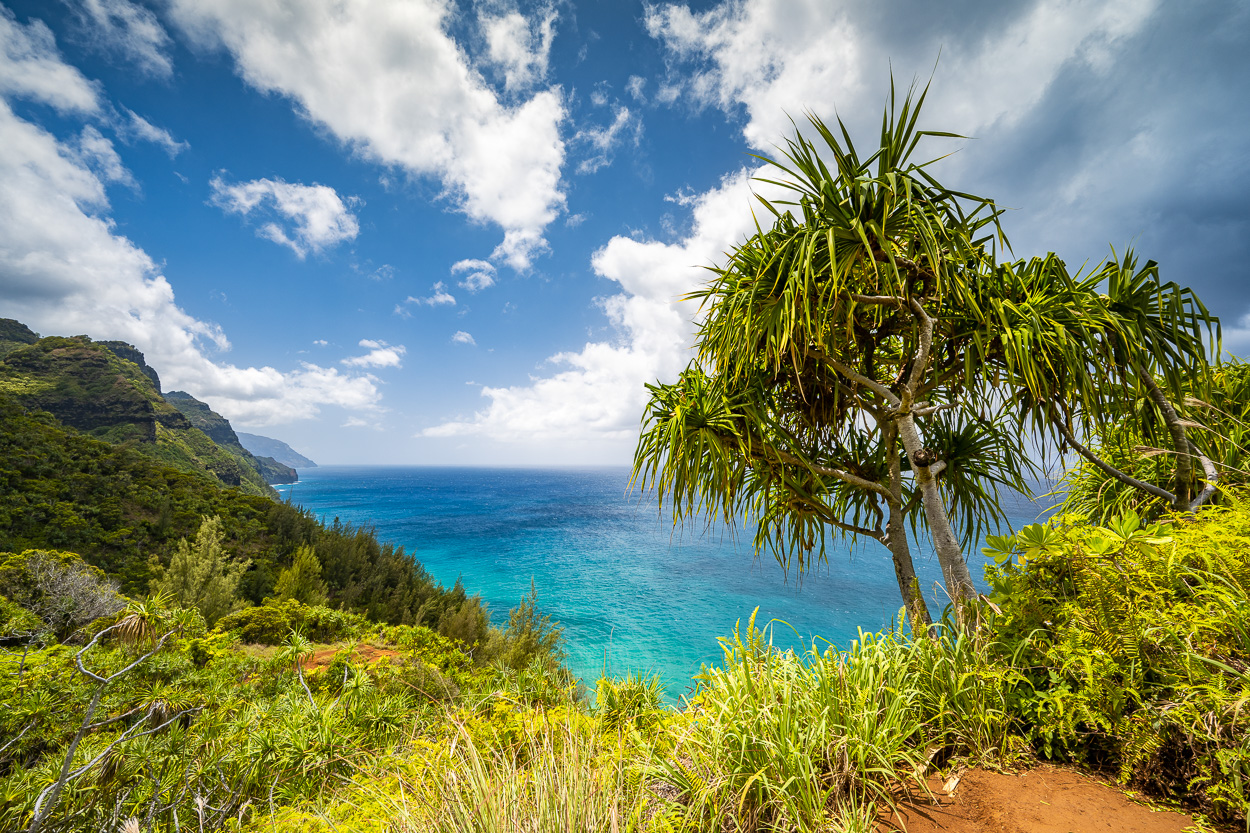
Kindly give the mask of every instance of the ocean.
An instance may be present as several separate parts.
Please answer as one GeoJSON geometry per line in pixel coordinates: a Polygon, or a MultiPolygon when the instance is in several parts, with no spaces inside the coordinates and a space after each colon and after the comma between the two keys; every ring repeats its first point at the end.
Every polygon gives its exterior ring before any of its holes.
{"type": "MultiPolygon", "coordinates": [[[[902,606],[888,551],[876,542],[832,543],[826,563],[802,576],[784,571],[767,552],[756,559],[750,527],[732,532],[699,524],[674,527],[671,517],[661,517],[654,498],[629,492],[628,468],[491,469],[487,468],[336,466],[301,470],[299,482],[278,490],[322,519],[374,526],[381,540],[404,546],[438,580],[449,587],[458,577],[489,604],[495,624],[506,623],[507,614],[534,585],[541,611],[563,626],[569,666],[590,688],[601,675],[621,676],[629,672],[660,675],[671,703],[692,691],[692,676],[722,658],[718,637],[726,637],[758,607],[757,626],[772,622],[774,644],[801,649],[814,643],[846,647],[860,632],[891,627],[902,606]]],[[[939,565],[928,546],[915,544],[912,555],[934,615],[942,609],[939,565]]],[[[1015,494],[1005,504],[1014,529],[1037,520],[1042,508],[1015,494]]],[[[978,549],[967,553],[974,577],[980,580],[984,561],[978,549]]]]}

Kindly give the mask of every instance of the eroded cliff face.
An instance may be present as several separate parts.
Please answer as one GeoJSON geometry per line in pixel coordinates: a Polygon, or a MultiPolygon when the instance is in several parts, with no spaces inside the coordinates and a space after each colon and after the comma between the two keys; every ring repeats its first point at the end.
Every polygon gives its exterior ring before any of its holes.
{"type": "Polygon", "coordinates": [[[182,391],[170,391],[164,395],[165,401],[176,409],[194,426],[203,432],[218,445],[242,460],[245,465],[253,469],[269,484],[295,483],[299,478],[295,469],[266,456],[254,455],[242,445],[236,433],[227,419],[211,409],[209,405],[182,391]]]}
{"type": "Polygon", "coordinates": [[[251,494],[276,496],[261,473],[261,466],[238,443],[228,423],[215,414],[234,441],[228,446],[217,443],[161,395],[157,373],[146,365],[141,352],[124,342],[96,343],[86,336],[39,338],[21,325],[4,327],[0,322],[0,388],[27,409],[50,412],[60,423],[93,437],[117,444],[125,443],[165,464],[210,477],[225,485],[238,487],[251,494]]]}
{"type": "Polygon", "coordinates": [[[217,444],[235,453],[250,454],[241,444],[229,421],[214,411],[205,403],[182,391],[171,391],[163,395],[165,401],[176,409],[193,425],[202,431],[217,444]]]}
{"type": "Polygon", "coordinates": [[[4,359],[6,385],[28,408],[47,411],[65,425],[96,437],[114,442],[137,441],[143,443],[156,443],[157,409],[154,402],[134,381],[111,352],[83,337],[67,338],[50,337],[12,350],[4,359]]]}
{"type": "Polygon", "coordinates": [[[135,364],[150,381],[158,394],[162,391],[161,383],[157,372],[146,363],[144,354],[131,344],[121,341],[100,341],[96,343],[107,348],[117,356],[135,364]]]}

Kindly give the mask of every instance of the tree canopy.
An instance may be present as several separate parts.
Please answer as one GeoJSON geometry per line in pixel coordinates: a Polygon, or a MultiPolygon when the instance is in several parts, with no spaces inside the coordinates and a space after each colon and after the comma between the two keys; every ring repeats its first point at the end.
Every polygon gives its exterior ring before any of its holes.
{"type": "Polygon", "coordinates": [[[908,92],[899,106],[892,87],[876,150],[862,157],[840,120],[835,131],[812,115],[813,140],[797,134],[771,163],[785,200],[758,199],[770,220],[712,269],[713,280],[688,296],[703,301],[696,358],[674,383],[653,385],[635,458],[635,478],[643,488],[655,487],[677,518],[707,513],[732,523],[745,518],[757,523],[756,547],[803,571],[825,555],[826,532],[876,539],[890,548],[905,607],[916,625],[931,620],[912,565],[908,532],[928,531],[958,616],[976,594],[962,551],[1002,519],[1000,490],[1026,491],[1034,466],[1025,441],[1096,455],[1080,440],[1105,422],[1131,415],[1154,436],[1167,434],[1178,452],[1172,503],[1208,499],[1216,476],[1204,466],[1207,483],[1191,500],[1196,480],[1188,443],[1167,413],[1168,397],[1180,395],[1182,379],[1206,375],[1208,338],[1219,326],[1191,290],[1161,280],[1154,262],[1138,269],[1132,252],[1082,276],[1072,274],[1056,254],[1000,263],[999,254],[1010,251],[995,201],[940,184],[929,169],[938,160],[914,161],[920,143],[957,134],[920,130],[916,124],[928,89],[908,92]]]}

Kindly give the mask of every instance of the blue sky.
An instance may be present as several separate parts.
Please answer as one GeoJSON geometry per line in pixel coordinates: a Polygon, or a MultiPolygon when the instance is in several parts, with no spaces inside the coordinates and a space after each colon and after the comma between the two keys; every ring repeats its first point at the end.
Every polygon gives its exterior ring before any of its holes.
{"type": "Polygon", "coordinates": [[[842,115],[864,144],[871,141],[893,73],[904,82],[934,74],[925,125],[976,137],[932,149],[960,151],[940,164],[944,180],[1012,208],[1006,224],[1018,257],[1051,250],[1076,265],[1129,245],[1161,263],[1164,276],[1195,287],[1225,322],[1225,346],[1250,353],[1250,145],[1245,124],[1250,107],[1250,5],[1244,2],[830,2],[771,0],[684,4],[414,0],[6,0],[0,22],[0,312],[43,333],[125,339],[142,349],[169,389],[187,389],[247,430],[280,438],[322,463],[547,464],[628,462],[645,398],[644,382],[671,378],[689,359],[694,308],[677,300],[751,226],[750,179],[764,154],[791,130],[787,114],[842,115]]]}

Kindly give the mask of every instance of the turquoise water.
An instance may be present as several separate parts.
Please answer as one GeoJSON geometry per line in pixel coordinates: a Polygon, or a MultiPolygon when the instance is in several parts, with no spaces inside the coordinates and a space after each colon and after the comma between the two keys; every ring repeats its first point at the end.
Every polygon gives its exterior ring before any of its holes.
{"type": "MultiPolygon", "coordinates": [[[[564,626],[570,668],[590,685],[603,673],[645,672],[661,675],[671,700],[689,692],[693,674],[722,657],[717,641],[759,607],[757,625],[775,619],[774,643],[797,647],[818,638],[845,647],[859,632],[890,626],[901,604],[888,550],[873,541],[833,545],[827,564],[801,578],[786,574],[769,556],[754,558],[750,530],[739,530],[737,540],[724,530],[682,529],[661,518],[653,501],[628,494],[629,469],[502,469],[411,467],[322,467],[301,471],[301,482],[280,491],[321,518],[375,526],[380,539],[404,546],[442,583],[449,585],[461,576],[469,592],[482,594],[498,624],[534,583],[542,610],[564,626]]],[[[941,578],[938,564],[928,549],[917,545],[914,551],[921,580],[935,614],[942,606],[933,584],[941,578]]],[[[1020,497],[1009,506],[1013,527],[1035,521],[1040,510],[1020,497]]],[[[969,553],[975,578],[981,576],[981,554],[969,553]]]]}

